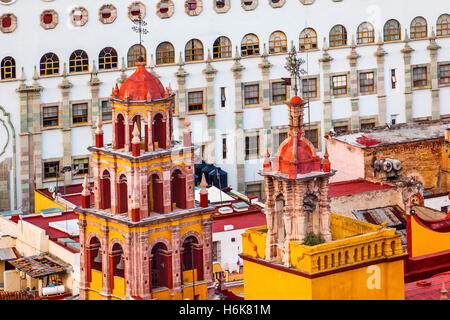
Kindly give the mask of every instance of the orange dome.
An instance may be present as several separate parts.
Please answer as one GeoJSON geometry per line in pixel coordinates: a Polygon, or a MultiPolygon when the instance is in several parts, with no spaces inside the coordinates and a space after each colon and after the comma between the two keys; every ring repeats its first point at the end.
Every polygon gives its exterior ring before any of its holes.
{"type": "Polygon", "coordinates": [[[165,89],[162,84],[157,78],[147,71],[145,67],[145,63],[138,62],[136,71],[132,75],[126,79],[120,88],[118,94],[118,99],[126,99],[127,96],[130,101],[147,101],[164,98],[165,89]]]}
{"type": "Polygon", "coordinates": [[[303,102],[303,100],[298,96],[294,96],[290,99],[290,103],[293,104],[299,104],[303,102]]]}

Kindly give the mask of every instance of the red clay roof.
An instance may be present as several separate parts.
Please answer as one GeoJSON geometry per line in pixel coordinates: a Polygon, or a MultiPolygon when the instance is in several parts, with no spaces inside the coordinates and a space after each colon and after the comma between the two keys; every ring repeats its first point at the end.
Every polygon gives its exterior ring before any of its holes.
{"type": "Polygon", "coordinates": [[[78,219],[78,214],[72,211],[73,212],[64,212],[59,216],[49,217],[45,218],[40,215],[32,217],[27,218],[26,215],[22,220],[25,221],[41,228],[45,230],[46,234],[51,239],[55,239],[65,237],[70,237],[69,234],[53,228],[49,226],[49,223],[52,222],[68,220],[78,219]]]}
{"type": "Polygon", "coordinates": [[[442,284],[444,281],[447,291],[450,291],[450,272],[444,272],[446,273],[439,274],[427,279],[419,281],[408,283],[405,284],[405,300],[439,300],[441,295],[440,290],[441,292],[442,284]]]}
{"type": "Polygon", "coordinates": [[[238,214],[222,217],[214,217],[213,224],[213,233],[220,232],[224,232],[224,225],[232,225],[234,226],[233,230],[237,230],[267,225],[266,224],[266,218],[264,213],[260,212],[255,212],[249,213],[238,214]]]}
{"type": "Polygon", "coordinates": [[[391,186],[367,181],[362,179],[352,180],[340,182],[332,183],[330,185],[329,197],[335,197],[348,195],[367,192],[379,190],[391,189],[395,187],[391,186]]]}

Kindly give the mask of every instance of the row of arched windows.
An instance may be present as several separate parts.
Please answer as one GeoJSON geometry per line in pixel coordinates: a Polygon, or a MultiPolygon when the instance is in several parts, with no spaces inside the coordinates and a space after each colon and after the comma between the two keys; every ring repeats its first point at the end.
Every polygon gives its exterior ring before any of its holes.
{"type": "MultiPolygon", "coordinates": [[[[89,59],[87,53],[82,50],[75,50],[69,58],[69,73],[89,72],[89,59]]],[[[55,53],[47,53],[40,59],[40,76],[58,75],[60,71],[60,64],[59,59],[55,53]]],[[[232,41],[228,38],[222,35],[213,42],[212,59],[223,59],[232,57],[232,41]]],[[[98,60],[100,70],[109,70],[118,68],[118,53],[113,47],[106,47],[99,53],[98,60]]],[[[204,45],[199,39],[191,39],[186,43],[184,58],[186,62],[204,60],[204,45]]],[[[318,39],[317,32],[312,28],[304,28],[299,35],[299,51],[313,50],[318,48],[318,39]]],[[[251,33],[244,36],[241,42],[241,57],[260,55],[260,46],[259,39],[255,34],[251,33]]],[[[156,49],[156,65],[175,63],[175,48],[170,42],[162,42],[156,49]]],[[[348,36],[346,28],[342,25],[336,25],[329,32],[329,48],[348,46],[348,36]]],[[[283,53],[287,52],[287,36],[281,31],[274,31],[269,38],[269,54],[283,53]]],[[[375,42],[375,30],[372,24],[368,22],[362,22],[357,29],[357,45],[370,44],[375,42]]],[[[410,24],[410,39],[425,39],[428,35],[427,21],[422,17],[416,17],[410,24]]],[[[383,29],[384,41],[388,42],[401,40],[401,25],[397,20],[392,19],[386,22],[383,29]]],[[[1,60],[1,79],[16,79],[16,67],[15,60],[9,56],[1,60]]],[[[136,44],[129,49],[127,57],[127,67],[134,67],[139,56],[147,57],[146,49],[142,45],[136,44]]],[[[444,14],[438,18],[436,36],[450,36],[450,15],[444,14]]]]}

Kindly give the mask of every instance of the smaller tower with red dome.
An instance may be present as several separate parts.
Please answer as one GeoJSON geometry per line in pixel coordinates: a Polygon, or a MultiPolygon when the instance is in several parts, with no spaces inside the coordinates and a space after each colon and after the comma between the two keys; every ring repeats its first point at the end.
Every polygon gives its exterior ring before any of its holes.
{"type": "Polygon", "coordinates": [[[263,166],[263,170],[259,172],[265,179],[266,196],[265,209],[268,230],[266,241],[266,259],[287,263],[290,255],[289,243],[293,241],[303,241],[309,232],[313,232],[325,241],[332,241],[329,224],[330,207],[328,194],[329,190],[329,179],[336,171],[331,170],[327,152],[324,156],[324,160],[317,156],[314,146],[305,136],[303,116],[305,102],[299,96],[295,96],[287,103],[289,110],[289,130],[287,139],[281,143],[275,157],[271,158],[268,151],[263,166]]]}

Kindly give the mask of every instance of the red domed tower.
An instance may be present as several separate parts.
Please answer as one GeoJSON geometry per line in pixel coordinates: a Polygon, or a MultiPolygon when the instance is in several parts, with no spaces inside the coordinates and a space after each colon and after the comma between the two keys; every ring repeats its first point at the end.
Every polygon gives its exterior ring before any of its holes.
{"type": "Polygon", "coordinates": [[[305,132],[303,126],[303,114],[305,102],[299,96],[295,96],[287,103],[289,110],[289,129],[288,138],[282,142],[275,157],[271,159],[268,153],[264,162],[263,169],[260,173],[265,178],[266,198],[265,209],[268,230],[266,242],[266,259],[287,263],[289,258],[289,242],[294,241],[303,242],[307,233],[312,232],[321,237],[326,241],[331,241],[331,234],[329,228],[329,219],[330,209],[328,193],[329,189],[329,179],[336,172],[331,169],[326,151],[322,167],[322,159],[316,155],[315,149],[311,142],[305,138],[305,132]]]}
{"type": "Polygon", "coordinates": [[[190,123],[186,118],[183,141],[174,141],[172,135],[172,113],[175,94],[164,88],[160,81],[145,69],[145,63],[139,62],[135,71],[121,86],[113,88],[111,98],[113,118],[113,136],[111,145],[104,145],[100,117],[97,122],[96,145],[88,148],[93,154],[94,204],[92,208],[89,196],[83,196],[83,205],[76,209],[80,214],[80,258],[81,270],[80,299],[129,299],[138,297],[144,299],[210,299],[215,291],[212,273],[212,225],[211,214],[215,207],[209,206],[206,193],[201,204],[194,202],[194,147],[191,142],[190,123]]]}

